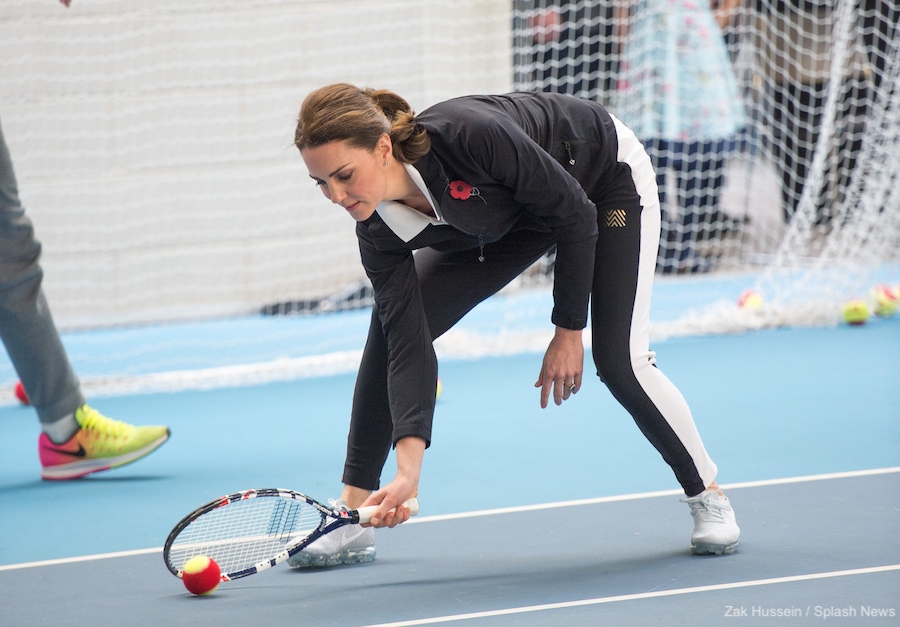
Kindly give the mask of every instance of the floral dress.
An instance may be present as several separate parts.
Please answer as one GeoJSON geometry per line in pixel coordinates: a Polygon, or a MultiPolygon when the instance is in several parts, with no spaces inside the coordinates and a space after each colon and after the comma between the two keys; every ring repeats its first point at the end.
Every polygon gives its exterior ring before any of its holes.
{"type": "Polygon", "coordinates": [[[609,110],[631,128],[639,138],[685,141],[703,141],[730,138],[745,124],[745,117],[737,82],[730,63],[722,34],[707,0],[637,0],[631,11],[631,21],[623,55],[614,103],[609,110]]]}

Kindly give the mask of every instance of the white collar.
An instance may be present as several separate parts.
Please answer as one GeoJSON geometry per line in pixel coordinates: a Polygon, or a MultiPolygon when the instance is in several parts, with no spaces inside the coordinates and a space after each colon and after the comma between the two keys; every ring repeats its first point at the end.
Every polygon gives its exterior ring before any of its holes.
{"type": "Polygon", "coordinates": [[[438,206],[424,182],[420,173],[411,164],[403,164],[415,184],[424,194],[435,213],[437,217],[433,218],[397,201],[385,201],[376,206],[376,211],[391,230],[405,242],[409,242],[420,233],[429,225],[446,225],[441,217],[438,206]]]}

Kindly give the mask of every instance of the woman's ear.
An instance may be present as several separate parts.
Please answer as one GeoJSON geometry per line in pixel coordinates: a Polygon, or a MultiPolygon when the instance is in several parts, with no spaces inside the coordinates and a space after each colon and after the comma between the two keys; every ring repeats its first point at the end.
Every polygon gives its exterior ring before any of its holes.
{"type": "Polygon", "coordinates": [[[380,159],[386,164],[392,154],[392,141],[390,137],[386,132],[379,139],[378,143],[376,146],[376,152],[380,159]]]}

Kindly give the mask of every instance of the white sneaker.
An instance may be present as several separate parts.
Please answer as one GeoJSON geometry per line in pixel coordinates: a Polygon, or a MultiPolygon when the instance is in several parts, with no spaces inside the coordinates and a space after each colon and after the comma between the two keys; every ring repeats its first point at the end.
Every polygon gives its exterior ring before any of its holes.
{"type": "Polygon", "coordinates": [[[740,529],[736,523],[735,514],[728,498],[719,494],[717,490],[706,490],[700,494],[682,501],[689,504],[694,521],[694,529],[691,539],[691,547],[692,553],[697,555],[710,554],[720,555],[733,553],[737,545],[740,534],[740,529]]]}
{"type": "MultiPolygon", "coordinates": [[[[318,539],[302,551],[290,557],[287,563],[292,568],[325,567],[346,564],[370,562],[376,558],[376,551],[374,541],[374,528],[351,524],[342,527],[318,539]]],[[[334,508],[346,507],[344,503],[339,501],[331,503],[334,508]]]]}

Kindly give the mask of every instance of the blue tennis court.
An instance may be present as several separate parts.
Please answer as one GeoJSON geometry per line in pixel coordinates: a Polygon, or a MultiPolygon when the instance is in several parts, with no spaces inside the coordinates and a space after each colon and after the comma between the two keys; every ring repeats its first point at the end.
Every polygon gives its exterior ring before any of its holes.
{"type": "Polygon", "coordinates": [[[164,422],[172,427],[172,440],[141,463],[71,483],[41,482],[35,449],[38,427],[31,410],[10,404],[0,407],[0,422],[5,444],[0,466],[0,525],[6,532],[0,548],[0,582],[7,596],[3,624],[242,624],[263,622],[317,624],[426,624],[455,621],[476,625],[636,624],[717,624],[732,616],[784,624],[811,624],[838,617],[895,625],[900,607],[900,426],[896,402],[900,372],[900,318],[849,327],[764,330],[736,335],[674,338],[655,343],[659,365],[686,395],[742,526],[741,546],[733,557],[708,558],[689,555],[690,515],[670,471],[598,380],[592,379],[572,401],[541,411],[533,388],[541,353],[441,361],[444,392],[438,404],[434,444],[428,452],[421,485],[422,515],[413,523],[377,533],[379,558],[371,564],[305,572],[283,567],[223,586],[210,598],[193,598],[164,567],[160,548],[173,524],[197,505],[225,493],[249,487],[289,487],[323,500],[338,494],[353,372],[204,390],[94,396],[91,402],[109,415],[136,423],[164,422]]]}

